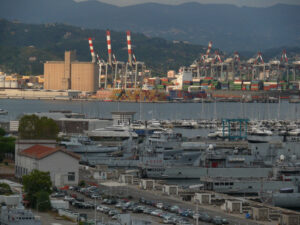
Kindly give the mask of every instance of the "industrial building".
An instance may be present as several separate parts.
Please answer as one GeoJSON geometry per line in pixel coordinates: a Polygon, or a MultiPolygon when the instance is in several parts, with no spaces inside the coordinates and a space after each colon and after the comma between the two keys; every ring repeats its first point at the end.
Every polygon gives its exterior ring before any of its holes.
{"type": "Polygon", "coordinates": [[[98,87],[99,79],[97,71],[98,71],[98,65],[93,62],[82,62],[76,61],[76,51],[65,51],[65,61],[47,61],[44,65],[44,89],[49,90],[76,90],[88,92],[93,92],[97,91],[98,87]]]}

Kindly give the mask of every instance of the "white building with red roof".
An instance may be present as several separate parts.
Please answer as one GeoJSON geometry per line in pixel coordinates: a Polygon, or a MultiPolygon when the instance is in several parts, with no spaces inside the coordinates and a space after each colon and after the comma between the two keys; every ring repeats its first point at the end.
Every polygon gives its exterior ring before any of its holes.
{"type": "Polygon", "coordinates": [[[54,145],[47,145],[42,143],[36,144],[29,144],[25,140],[25,144],[20,142],[16,145],[15,158],[15,176],[20,178],[24,175],[28,174],[35,169],[46,172],[50,172],[51,181],[53,185],[57,186],[72,185],[78,185],[79,169],[79,162],[80,156],[69,151],[61,147],[54,147],[54,145]]]}

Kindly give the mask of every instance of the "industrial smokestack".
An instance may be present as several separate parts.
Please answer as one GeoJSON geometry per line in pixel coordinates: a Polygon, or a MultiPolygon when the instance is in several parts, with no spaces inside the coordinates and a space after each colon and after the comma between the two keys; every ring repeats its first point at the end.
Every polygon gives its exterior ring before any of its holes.
{"type": "Polygon", "coordinates": [[[111,65],[112,63],[112,56],[111,41],[111,35],[109,30],[106,31],[107,40],[108,56],[108,64],[111,65]]]}
{"type": "Polygon", "coordinates": [[[92,40],[92,38],[88,38],[90,49],[92,60],[93,63],[97,62],[96,61],[94,50],[92,40]]]}
{"type": "Polygon", "coordinates": [[[212,47],[212,41],[210,41],[208,45],[208,48],[206,53],[206,57],[207,59],[209,55],[212,47]]]}
{"type": "Polygon", "coordinates": [[[127,40],[128,54],[128,59],[129,65],[132,65],[132,55],[131,40],[131,36],[130,31],[127,31],[127,40]]]}

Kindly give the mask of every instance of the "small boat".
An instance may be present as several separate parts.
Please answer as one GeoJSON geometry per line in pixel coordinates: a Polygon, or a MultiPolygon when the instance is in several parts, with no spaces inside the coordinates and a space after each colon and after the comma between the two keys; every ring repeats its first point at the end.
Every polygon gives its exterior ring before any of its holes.
{"type": "Polygon", "coordinates": [[[7,115],[8,113],[9,112],[3,109],[0,109],[0,115],[7,115]]]}

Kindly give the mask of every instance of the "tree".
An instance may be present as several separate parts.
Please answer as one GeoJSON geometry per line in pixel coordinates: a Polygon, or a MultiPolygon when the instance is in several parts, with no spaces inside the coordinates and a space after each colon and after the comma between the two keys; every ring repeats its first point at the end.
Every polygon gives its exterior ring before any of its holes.
{"type": "Polygon", "coordinates": [[[20,138],[25,139],[56,139],[59,131],[59,129],[57,125],[54,120],[46,117],[43,117],[39,118],[38,116],[34,115],[25,115],[20,119],[19,128],[19,134],[20,138]]]}
{"type": "Polygon", "coordinates": [[[79,183],[80,188],[81,187],[85,187],[86,185],[85,181],[83,180],[82,179],[79,183]]]}
{"type": "Polygon", "coordinates": [[[2,162],[2,161],[5,157],[5,155],[10,154],[8,155],[13,155],[15,150],[15,138],[11,137],[1,137],[0,135],[0,162],[2,162]]]}
{"type": "MultiPolygon", "coordinates": [[[[28,200],[31,207],[36,207],[38,196],[43,199],[45,198],[44,196],[45,194],[41,192],[43,192],[47,193],[49,199],[49,194],[51,193],[52,181],[51,183],[50,173],[48,172],[44,172],[37,170],[33,170],[31,173],[22,177],[24,190],[26,194],[26,200],[28,200]]],[[[45,201],[43,200],[42,200],[38,202],[45,201]]]]}
{"type": "Polygon", "coordinates": [[[44,191],[41,191],[36,194],[37,202],[36,201],[37,206],[38,207],[36,207],[38,211],[42,211],[43,212],[48,210],[51,209],[51,201],[50,203],[49,193],[48,193],[44,191]]]}
{"type": "Polygon", "coordinates": [[[0,195],[9,195],[13,193],[11,190],[10,186],[8,184],[4,183],[0,183],[0,195]]]}
{"type": "Polygon", "coordinates": [[[0,128],[0,136],[3,137],[6,133],[4,129],[2,128],[0,128]]]}

